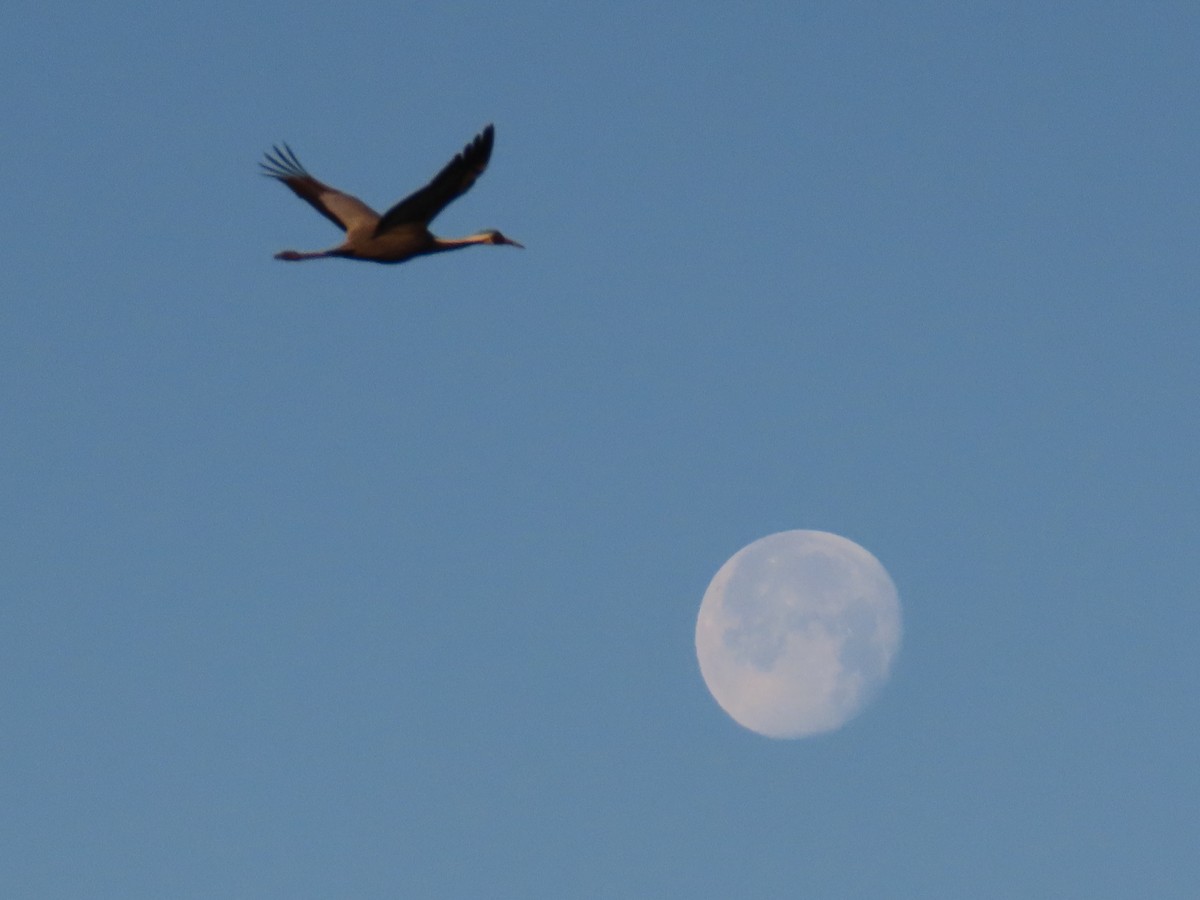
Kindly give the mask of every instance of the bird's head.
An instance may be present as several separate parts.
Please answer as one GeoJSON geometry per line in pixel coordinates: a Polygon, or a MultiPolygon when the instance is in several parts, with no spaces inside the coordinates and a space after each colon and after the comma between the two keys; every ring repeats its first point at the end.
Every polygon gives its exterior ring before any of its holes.
{"type": "Polygon", "coordinates": [[[509,245],[524,249],[524,245],[503,235],[500,231],[494,229],[484,232],[486,242],[495,245],[509,245]]]}

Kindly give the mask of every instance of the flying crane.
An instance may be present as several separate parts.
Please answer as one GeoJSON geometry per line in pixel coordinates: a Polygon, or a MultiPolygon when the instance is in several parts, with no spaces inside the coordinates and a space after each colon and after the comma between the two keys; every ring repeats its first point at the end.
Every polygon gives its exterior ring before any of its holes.
{"type": "Polygon", "coordinates": [[[381,216],[357,198],[326,185],[309,174],[286,143],[265,155],[264,174],[279,180],[324,216],[345,231],[345,241],[329,250],[310,252],[287,250],[275,254],[276,259],[292,261],[334,257],[385,263],[399,263],[418,256],[480,244],[524,246],[493,229],[460,238],[441,238],[429,232],[429,224],[445,207],[468,191],[487,166],[494,145],[494,127],[489,124],[426,185],[392,207],[381,216]]]}

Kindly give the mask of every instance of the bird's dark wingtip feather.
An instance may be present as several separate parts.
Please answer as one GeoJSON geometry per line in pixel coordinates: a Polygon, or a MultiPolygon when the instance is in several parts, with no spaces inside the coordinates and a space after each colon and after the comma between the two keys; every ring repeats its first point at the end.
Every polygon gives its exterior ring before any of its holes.
{"type": "Polygon", "coordinates": [[[280,145],[273,145],[271,150],[264,153],[265,162],[260,161],[259,165],[264,169],[264,173],[281,180],[296,177],[311,177],[287,144],[283,142],[281,150],[280,145]]]}
{"type": "Polygon", "coordinates": [[[494,126],[489,123],[464,149],[458,156],[458,159],[471,165],[485,166],[490,158],[494,143],[494,126]]]}
{"type": "Polygon", "coordinates": [[[294,152],[285,142],[283,145],[286,152],[286,159],[300,172],[307,172],[299,161],[294,152]]]}

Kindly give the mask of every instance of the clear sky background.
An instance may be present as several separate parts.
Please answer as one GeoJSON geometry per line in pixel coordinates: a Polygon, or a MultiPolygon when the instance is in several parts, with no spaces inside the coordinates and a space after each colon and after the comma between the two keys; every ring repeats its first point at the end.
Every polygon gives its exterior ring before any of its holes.
{"type": "Polygon", "coordinates": [[[1196,897],[1200,888],[1199,356],[1200,6],[1187,2],[643,3],[52,3],[15,0],[0,31],[3,299],[0,305],[0,893],[7,897],[1196,897]],[[753,539],[792,527],[835,531],[865,546],[889,569],[904,602],[905,640],[892,680],[859,719],[820,739],[775,742],[739,728],[712,701],[698,673],[692,634],[703,590],[724,560],[753,539]],[[287,140],[314,174],[382,209],[420,185],[489,120],[498,128],[491,169],[435,223],[443,235],[497,227],[529,248],[475,248],[394,267],[332,261],[284,265],[272,253],[334,245],[338,232],[255,166],[271,143],[287,140]]]}

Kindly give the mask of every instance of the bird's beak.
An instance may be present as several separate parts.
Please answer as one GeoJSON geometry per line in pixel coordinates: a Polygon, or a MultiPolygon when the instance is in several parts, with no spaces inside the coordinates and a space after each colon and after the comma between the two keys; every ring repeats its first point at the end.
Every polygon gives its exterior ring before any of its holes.
{"type": "Polygon", "coordinates": [[[524,245],[514,240],[508,238],[504,238],[504,243],[518,248],[524,249],[524,245]]]}

